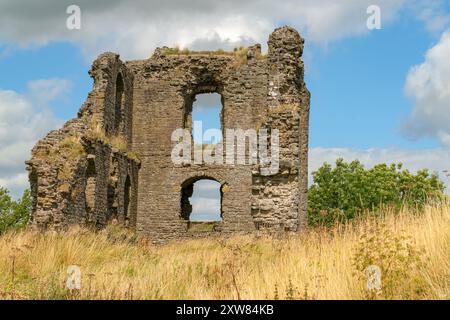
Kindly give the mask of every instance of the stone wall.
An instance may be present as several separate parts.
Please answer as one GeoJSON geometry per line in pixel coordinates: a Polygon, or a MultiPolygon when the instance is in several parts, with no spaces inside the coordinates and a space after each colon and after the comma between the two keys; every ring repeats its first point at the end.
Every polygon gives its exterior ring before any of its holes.
{"type": "MultiPolygon", "coordinates": [[[[58,227],[75,223],[93,224],[100,227],[113,217],[133,227],[157,243],[178,238],[263,230],[301,231],[305,222],[306,212],[309,93],[304,83],[302,60],[303,40],[294,28],[284,27],[275,30],[269,37],[267,56],[262,55],[260,44],[232,52],[191,52],[165,48],[156,49],[151,59],[123,62],[113,53],[102,54],[93,64],[90,74],[94,80],[94,87],[80,111],[77,119],[69,121],[62,129],[52,132],[34,147],[32,159],[28,163],[33,199],[33,225],[40,227],[58,227]],[[175,143],[171,140],[172,132],[179,128],[192,129],[192,106],[196,94],[217,93],[221,95],[223,107],[221,118],[222,129],[278,129],[280,134],[280,170],[269,175],[264,174],[259,164],[175,164],[170,157],[175,143]],[[214,223],[209,231],[197,232],[189,218],[189,196],[192,192],[192,183],[203,178],[217,180],[221,185],[221,203],[222,221],[214,223]]],[[[228,142],[224,139],[224,151],[228,142]]]]}
{"type": "Polygon", "coordinates": [[[86,225],[101,228],[112,218],[127,224],[135,225],[137,209],[137,185],[139,162],[127,147],[131,141],[132,103],[132,74],[128,73],[116,54],[104,53],[95,61],[89,73],[94,80],[93,90],[89,94],[86,102],[79,111],[77,118],[67,122],[62,129],[52,131],[33,148],[31,160],[27,162],[33,200],[32,226],[38,229],[60,229],[72,224],[86,225]],[[120,98],[120,102],[116,102],[116,95],[120,98]]]}

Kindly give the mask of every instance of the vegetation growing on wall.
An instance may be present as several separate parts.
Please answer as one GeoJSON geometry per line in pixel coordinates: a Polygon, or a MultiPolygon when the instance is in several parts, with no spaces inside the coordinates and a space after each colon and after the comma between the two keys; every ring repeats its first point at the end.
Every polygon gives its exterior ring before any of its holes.
{"type": "MultiPolygon", "coordinates": [[[[167,55],[185,55],[189,56],[198,55],[217,55],[230,56],[234,57],[237,61],[237,65],[243,65],[247,63],[247,58],[248,48],[241,46],[242,47],[237,47],[232,50],[234,51],[226,51],[222,49],[219,49],[211,51],[196,51],[185,48],[181,49],[180,47],[170,48],[164,48],[163,53],[167,55]]],[[[260,53],[256,53],[255,57],[258,59],[265,59],[266,55],[260,53]]]]}
{"type": "Polygon", "coordinates": [[[95,121],[91,121],[86,135],[88,139],[99,141],[104,144],[116,149],[120,152],[124,154],[129,158],[135,161],[139,162],[140,160],[136,153],[129,150],[125,137],[119,134],[108,137],[106,133],[100,125],[95,121]]]}

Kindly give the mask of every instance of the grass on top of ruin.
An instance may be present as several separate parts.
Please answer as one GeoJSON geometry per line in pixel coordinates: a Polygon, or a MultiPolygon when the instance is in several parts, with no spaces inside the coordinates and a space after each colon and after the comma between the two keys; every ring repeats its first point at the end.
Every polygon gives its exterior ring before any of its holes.
{"type": "Polygon", "coordinates": [[[48,232],[42,234],[29,231],[10,232],[0,237],[0,299],[450,299],[450,203],[442,205],[428,205],[421,213],[406,209],[396,214],[388,209],[382,217],[367,217],[362,220],[328,229],[310,229],[301,235],[279,238],[244,236],[180,241],[161,246],[154,246],[129,231],[112,226],[98,233],[78,228],[61,233],[48,232]],[[366,270],[369,265],[377,265],[382,271],[381,290],[368,291],[366,270]],[[81,290],[70,291],[66,288],[67,270],[70,265],[78,265],[81,270],[81,290]]]}
{"type": "MultiPolygon", "coordinates": [[[[166,48],[162,51],[165,55],[188,56],[230,56],[235,58],[237,63],[236,65],[239,66],[246,65],[247,61],[248,48],[241,46],[242,47],[237,47],[232,50],[234,51],[226,51],[222,49],[213,50],[209,51],[197,51],[186,48],[174,47],[176,48],[166,48]]],[[[258,60],[266,59],[268,55],[257,52],[255,56],[258,60]]]]}

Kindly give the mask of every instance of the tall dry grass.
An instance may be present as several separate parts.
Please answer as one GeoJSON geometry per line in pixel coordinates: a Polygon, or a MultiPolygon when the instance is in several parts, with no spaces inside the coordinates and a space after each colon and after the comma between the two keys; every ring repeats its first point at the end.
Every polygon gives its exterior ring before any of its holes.
{"type": "Polygon", "coordinates": [[[302,235],[279,239],[264,237],[259,238],[243,236],[226,239],[194,240],[179,242],[157,247],[151,245],[124,231],[109,229],[98,234],[76,228],[64,233],[35,234],[29,231],[10,233],[0,237],[0,298],[7,299],[227,299],[362,299],[370,298],[385,299],[450,299],[450,204],[440,206],[427,206],[422,214],[407,212],[396,214],[389,212],[383,217],[368,219],[329,230],[310,230],[302,235]],[[367,292],[363,264],[376,263],[386,272],[382,276],[383,288],[377,292],[367,292]],[[70,292],[65,288],[68,265],[79,265],[82,272],[82,291],[70,292]]]}

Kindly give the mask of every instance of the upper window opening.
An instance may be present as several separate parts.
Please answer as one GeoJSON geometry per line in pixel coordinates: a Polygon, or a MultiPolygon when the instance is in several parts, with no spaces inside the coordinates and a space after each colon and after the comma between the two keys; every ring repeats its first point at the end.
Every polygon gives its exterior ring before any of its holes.
{"type": "Polygon", "coordinates": [[[116,134],[120,133],[120,126],[122,119],[122,111],[124,95],[124,84],[123,79],[121,74],[119,73],[117,77],[116,84],[116,96],[115,100],[114,121],[114,130],[116,134]]]}
{"type": "Polygon", "coordinates": [[[209,93],[205,94],[199,94],[195,96],[192,108],[192,126],[190,126],[193,138],[194,144],[216,144],[222,140],[222,110],[223,108],[221,95],[217,93],[209,93]]]}
{"type": "Polygon", "coordinates": [[[131,183],[130,177],[131,176],[127,175],[124,188],[124,219],[126,224],[128,224],[130,216],[130,211],[129,207],[130,203],[131,183]]]}

